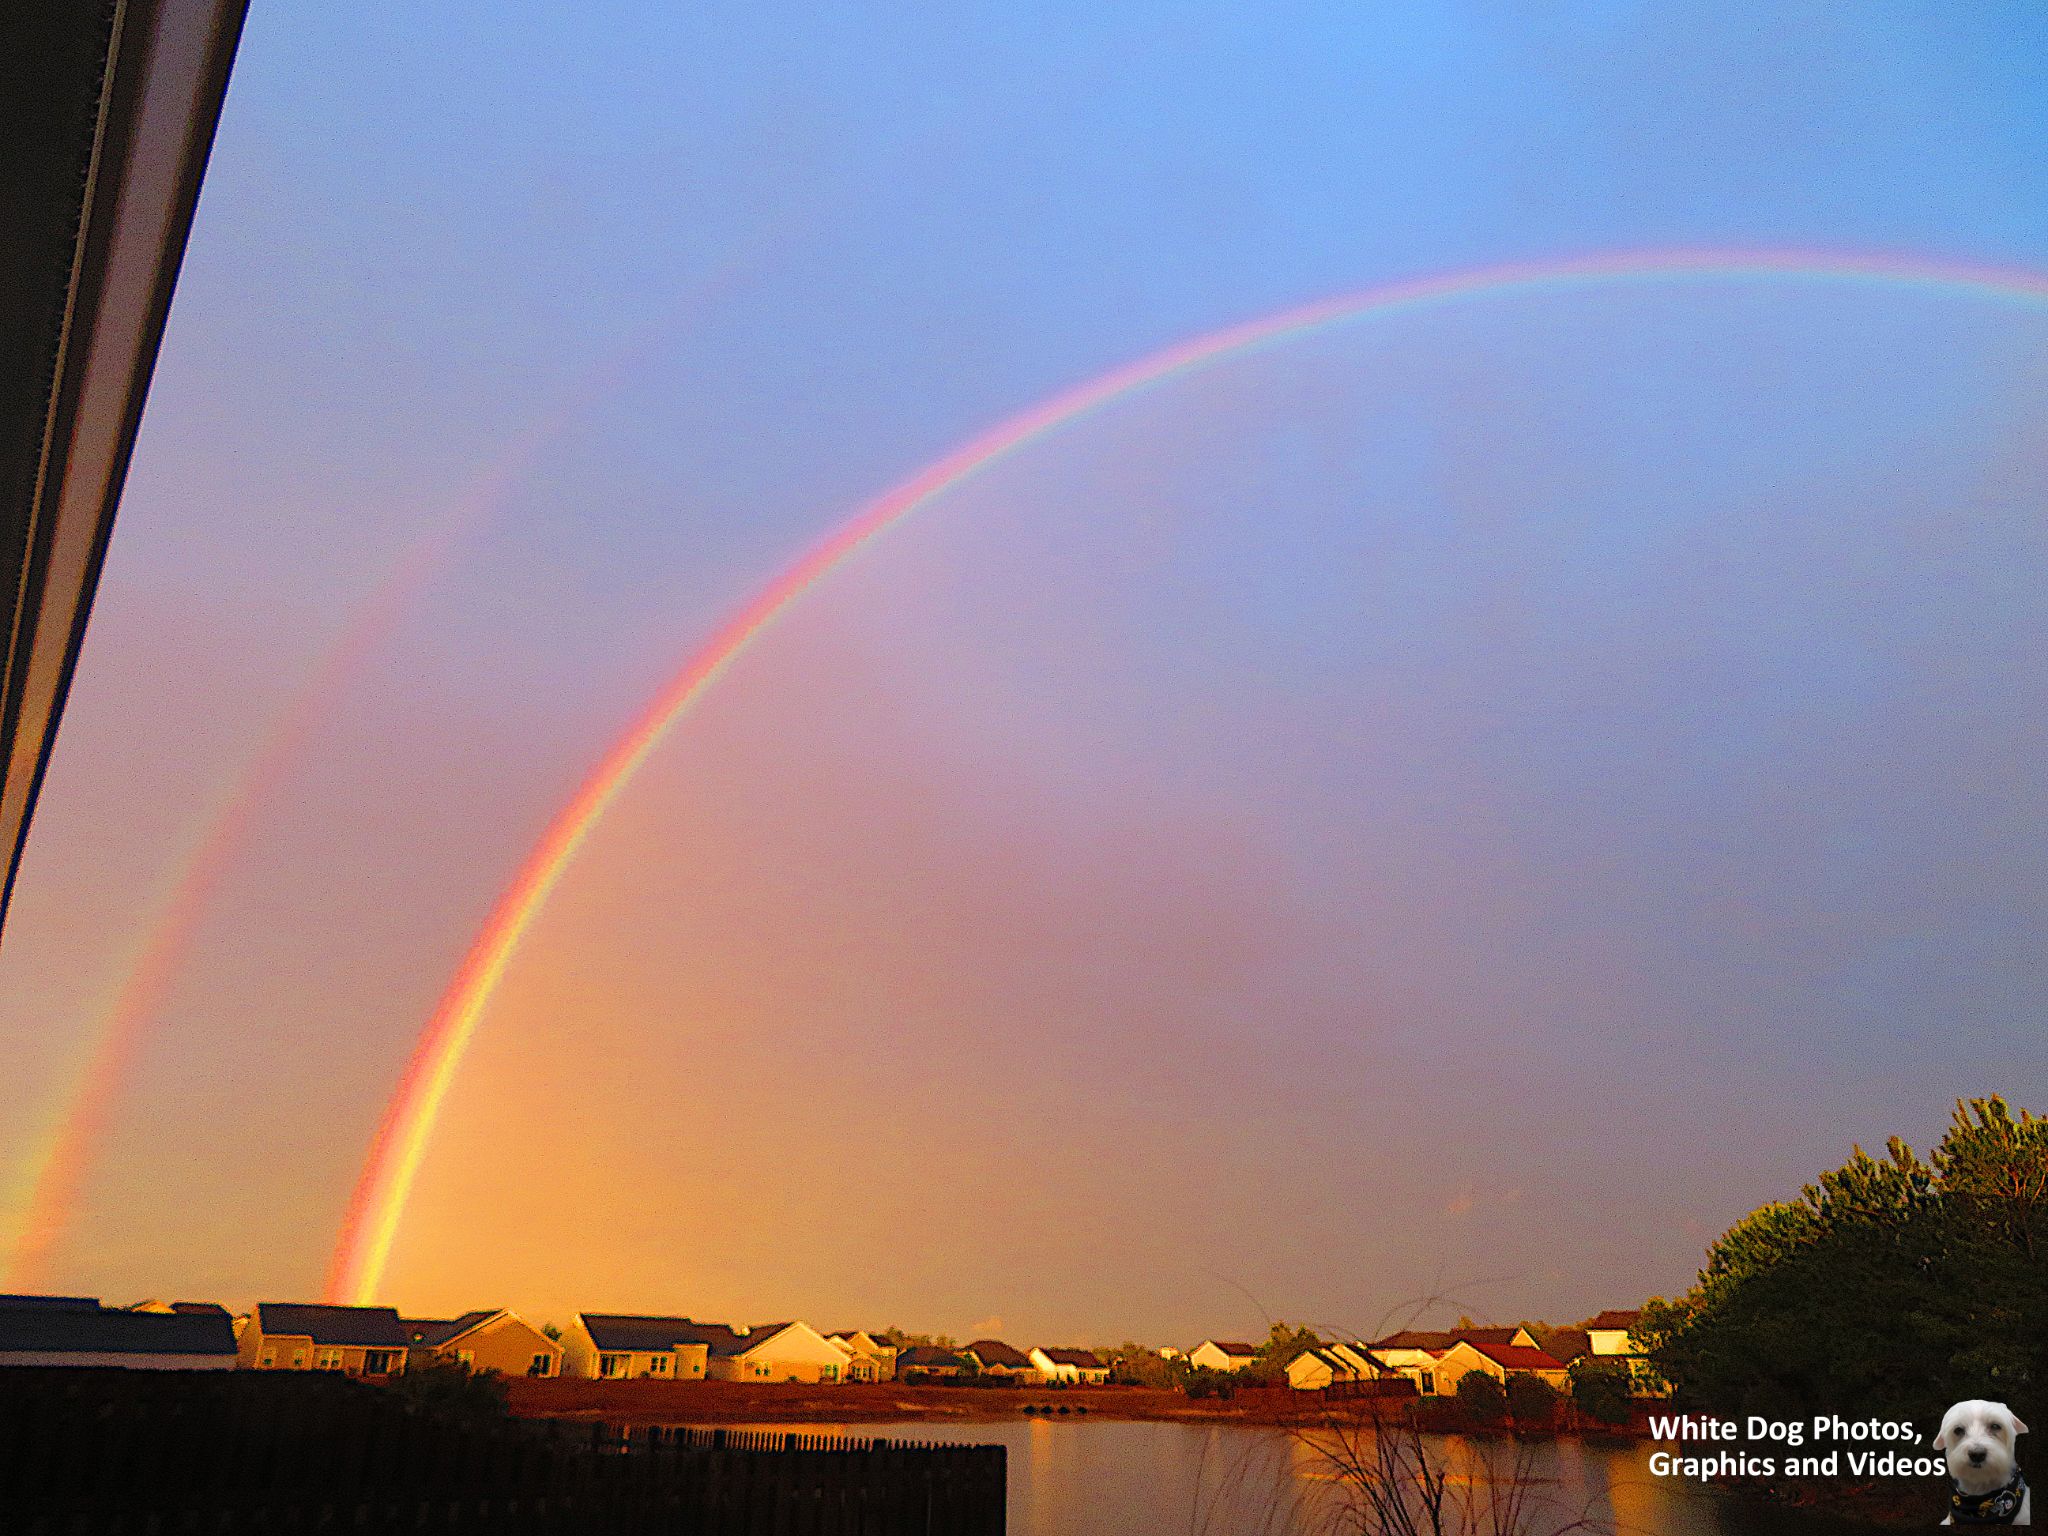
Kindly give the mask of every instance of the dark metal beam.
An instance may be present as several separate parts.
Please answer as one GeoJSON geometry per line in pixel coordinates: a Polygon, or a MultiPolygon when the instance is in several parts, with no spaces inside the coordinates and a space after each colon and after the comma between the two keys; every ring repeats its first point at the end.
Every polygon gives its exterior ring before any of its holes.
{"type": "Polygon", "coordinates": [[[0,921],[4,921],[28,827],[76,662],[218,119],[248,0],[14,0],[0,7],[0,591],[5,671],[0,676],[0,921]]]}

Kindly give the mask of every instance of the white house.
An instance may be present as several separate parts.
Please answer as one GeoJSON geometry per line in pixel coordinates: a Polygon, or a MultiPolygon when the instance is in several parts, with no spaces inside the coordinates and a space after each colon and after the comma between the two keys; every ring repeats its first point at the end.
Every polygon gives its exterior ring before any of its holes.
{"type": "Polygon", "coordinates": [[[711,1340],[730,1333],[720,1325],[699,1324],[688,1318],[654,1315],[581,1313],[563,1336],[561,1373],[572,1376],[611,1380],[648,1378],[698,1381],[706,1376],[711,1340]]]}
{"type": "Polygon", "coordinates": [[[492,1371],[505,1376],[551,1377],[561,1373],[564,1346],[507,1308],[473,1311],[452,1319],[404,1319],[415,1358],[423,1354],[453,1361],[474,1371],[492,1371]]]}
{"type": "Polygon", "coordinates": [[[803,1322],[793,1321],[727,1330],[728,1337],[711,1342],[708,1372],[713,1379],[758,1382],[837,1382],[846,1380],[850,1357],[844,1347],[831,1341],[803,1322]]]}
{"type": "Polygon", "coordinates": [[[1455,1393],[1457,1384],[1465,1375],[1478,1372],[1488,1375],[1504,1385],[1510,1376],[1518,1374],[1534,1375],[1562,1392],[1568,1385],[1567,1373],[1562,1363],[1539,1347],[1459,1340],[1437,1360],[1435,1370],[1437,1394],[1448,1395],[1455,1393]]]}
{"type": "Polygon", "coordinates": [[[1021,1382],[1035,1383],[1043,1378],[1029,1355],[1000,1340],[978,1339],[964,1346],[960,1353],[973,1357],[982,1375],[1014,1377],[1021,1382]]]}
{"type": "Polygon", "coordinates": [[[1536,1348],[1537,1341],[1527,1328],[1519,1326],[1471,1327],[1448,1330],[1403,1330],[1366,1346],[1374,1357],[1392,1371],[1414,1381],[1420,1395],[1429,1396],[1452,1390],[1439,1380],[1438,1366],[1447,1352],[1460,1342],[1536,1348]]]}
{"type": "Polygon", "coordinates": [[[1256,1346],[1247,1342],[1206,1340],[1188,1353],[1189,1363],[1193,1366],[1221,1372],[1233,1372],[1245,1369],[1254,1363],[1258,1351],[1256,1346]]]}
{"type": "Polygon", "coordinates": [[[403,1372],[411,1345],[410,1334],[393,1308],[261,1302],[241,1328],[238,1344],[241,1363],[248,1368],[271,1370],[319,1370],[366,1376],[387,1376],[403,1372]]]}
{"type": "Polygon", "coordinates": [[[1076,1349],[1035,1347],[1029,1352],[1029,1361],[1045,1381],[1075,1384],[1102,1384],[1108,1381],[1109,1366],[1091,1351],[1076,1349]]]}
{"type": "Polygon", "coordinates": [[[1632,1337],[1633,1331],[1640,1319],[1640,1311],[1635,1309],[1610,1309],[1589,1320],[1585,1325],[1591,1352],[1595,1357],[1618,1358],[1639,1358],[1642,1352],[1632,1337]]]}
{"type": "Polygon", "coordinates": [[[228,1370],[238,1365],[237,1346],[232,1319],[223,1308],[198,1311],[141,1311],[103,1307],[96,1298],[0,1295],[0,1365],[104,1367],[170,1370],[228,1370]]]}
{"type": "Polygon", "coordinates": [[[1669,1390],[1647,1358],[1634,1334],[1641,1315],[1638,1309],[1610,1309],[1589,1320],[1585,1326],[1592,1359],[1603,1363],[1624,1364],[1628,1367],[1637,1395],[1659,1395],[1669,1390]]]}
{"type": "Polygon", "coordinates": [[[883,1342],[865,1330],[847,1330],[826,1334],[827,1338],[845,1351],[849,1357],[844,1379],[851,1381],[876,1381],[894,1379],[898,1348],[883,1342]]]}
{"type": "Polygon", "coordinates": [[[1320,1390],[1337,1384],[1377,1380],[1399,1374],[1373,1356],[1365,1344],[1340,1342],[1303,1351],[1287,1364],[1286,1374],[1289,1385],[1299,1390],[1320,1390]]]}

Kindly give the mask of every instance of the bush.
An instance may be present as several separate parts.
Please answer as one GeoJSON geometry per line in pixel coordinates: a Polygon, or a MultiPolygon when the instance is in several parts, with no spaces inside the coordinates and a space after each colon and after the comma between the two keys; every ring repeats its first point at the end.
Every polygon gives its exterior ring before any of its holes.
{"type": "Polygon", "coordinates": [[[1631,1417],[1632,1382],[1629,1367],[1582,1358],[1571,1366],[1569,1375],[1572,1402],[1581,1415],[1596,1423],[1613,1426],[1627,1425],[1631,1417]]]}
{"type": "Polygon", "coordinates": [[[1507,1410],[1518,1424],[1529,1426],[1548,1425],[1554,1417],[1562,1395],[1549,1382],[1532,1373],[1519,1372],[1509,1375],[1504,1393],[1507,1410]]]}
{"type": "Polygon", "coordinates": [[[508,1417],[507,1383],[495,1371],[476,1372],[457,1361],[441,1359],[411,1364],[406,1371],[389,1379],[385,1387],[415,1411],[443,1421],[472,1423],[497,1421],[508,1417]]]}
{"type": "Polygon", "coordinates": [[[1461,1411],[1471,1423],[1483,1426],[1497,1425],[1505,1419],[1508,1409],[1507,1393],[1500,1383],[1482,1371],[1468,1371],[1458,1381],[1454,1395],[1461,1411]]]}
{"type": "Polygon", "coordinates": [[[1225,1401],[1233,1397],[1238,1385],[1233,1374],[1200,1367],[1189,1369],[1185,1383],[1185,1393],[1190,1399],[1214,1397],[1225,1401]]]}

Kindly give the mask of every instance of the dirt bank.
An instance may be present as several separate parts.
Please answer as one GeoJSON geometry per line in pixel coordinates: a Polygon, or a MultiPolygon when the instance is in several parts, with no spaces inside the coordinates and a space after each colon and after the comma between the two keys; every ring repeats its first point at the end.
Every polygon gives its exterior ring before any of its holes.
{"type": "Polygon", "coordinates": [[[814,1385],[703,1381],[520,1379],[509,1382],[511,1410],[523,1416],[582,1418],[618,1423],[671,1425],[761,1423],[878,1423],[920,1421],[988,1422],[1050,1415],[1055,1418],[1079,1415],[1114,1419],[1272,1424],[1296,1421],[1305,1409],[1301,1395],[1284,1389],[1244,1391],[1228,1400],[1190,1399],[1176,1392],[1130,1387],[1072,1387],[1064,1389],[988,1389],[893,1383],[814,1385]]]}

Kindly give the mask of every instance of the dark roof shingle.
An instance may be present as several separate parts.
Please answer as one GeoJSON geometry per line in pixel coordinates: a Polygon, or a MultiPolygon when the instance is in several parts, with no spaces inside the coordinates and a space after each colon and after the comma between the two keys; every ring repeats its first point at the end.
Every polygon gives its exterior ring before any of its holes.
{"type": "Polygon", "coordinates": [[[1002,1341],[990,1339],[980,1339],[965,1345],[962,1352],[971,1354],[980,1361],[983,1368],[1027,1369],[1030,1365],[1029,1356],[1002,1341]]]}
{"type": "Polygon", "coordinates": [[[1073,1366],[1078,1368],[1095,1370],[1106,1369],[1105,1363],[1091,1351],[1082,1349],[1041,1347],[1041,1353],[1056,1364],[1073,1366]]]}
{"type": "Polygon", "coordinates": [[[431,1348],[444,1345],[498,1314],[503,1309],[484,1309],[469,1312],[452,1319],[404,1319],[404,1324],[412,1343],[431,1348]]]}
{"type": "Polygon", "coordinates": [[[343,1347],[406,1348],[412,1342],[406,1325],[393,1308],[263,1302],[257,1305],[257,1325],[265,1336],[305,1336],[318,1345],[343,1347]]]}
{"type": "Polygon", "coordinates": [[[788,1324],[772,1324],[743,1333],[725,1324],[700,1322],[684,1317],[645,1315],[583,1313],[582,1321],[596,1348],[611,1352],[658,1353],[671,1350],[679,1344],[704,1344],[710,1356],[724,1358],[742,1353],[788,1324]]]}
{"type": "Polygon", "coordinates": [[[0,1351],[67,1354],[209,1356],[234,1356],[237,1346],[231,1319],[223,1313],[138,1313],[120,1309],[68,1306],[0,1307],[0,1351]]]}

